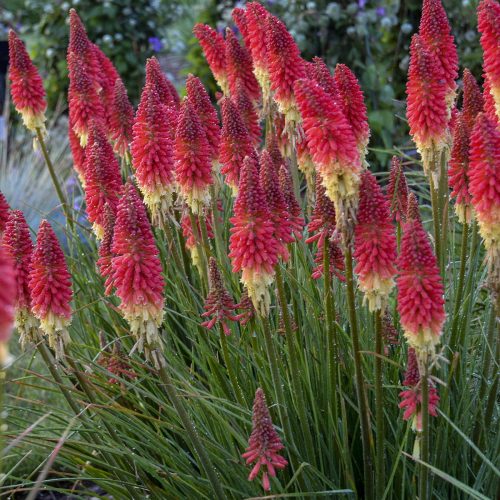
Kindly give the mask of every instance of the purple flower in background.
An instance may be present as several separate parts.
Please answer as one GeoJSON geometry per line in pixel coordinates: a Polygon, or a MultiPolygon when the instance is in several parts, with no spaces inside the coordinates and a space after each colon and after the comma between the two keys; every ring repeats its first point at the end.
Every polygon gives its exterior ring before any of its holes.
{"type": "Polygon", "coordinates": [[[365,5],[366,7],[367,0],[358,0],[358,5],[360,9],[364,9],[365,5]]]}
{"type": "Polygon", "coordinates": [[[376,11],[377,15],[381,17],[385,15],[386,11],[387,10],[383,7],[377,7],[376,11]]]}
{"type": "Polygon", "coordinates": [[[163,44],[161,40],[157,37],[150,37],[148,40],[149,43],[152,50],[157,53],[161,51],[163,48],[163,44]]]}

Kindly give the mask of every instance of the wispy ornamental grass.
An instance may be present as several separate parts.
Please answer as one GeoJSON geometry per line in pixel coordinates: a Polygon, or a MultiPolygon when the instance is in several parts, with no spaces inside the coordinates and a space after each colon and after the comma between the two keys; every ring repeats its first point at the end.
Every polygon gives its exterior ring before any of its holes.
{"type": "MultiPolygon", "coordinates": [[[[392,195],[386,198],[375,177],[366,171],[366,111],[356,77],[342,64],[333,77],[319,60],[313,67],[301,59],[294,41],[282,23],[254,3],[236,15],[247,49],[231,34],[227,43],[221,34],[201,24],[194,29],[224,95],[222,102],[222,176],[216,161],[218,132],[213,134],[216,112],[198,87],[180,105],[176,91],[152,59],[133,129],[132,151],[124,151],[117,120],[108,120],[110,80],[118,81],[111,62],[89,41],[76,11],[71,11],[69,56],[72,145],[97,238],[80,222],[57,166],[58,134],[43,135],[39,121],[34,126],[39,144],[47,149],[61,205],[69,216],[64,231],[66,264],[44,221],[28,283],[34,313],[56,332],[48,340],[40,330],[24,353],[13,345],[13,359],[3,372],[8,380],[3,416],[2,495],[35,497],[41,488],[84,497],[96,488],[115,498],[315,498],[326,496],[353,498],[494,498],[498,492],[498,304],[494,303],[497,270],[494,210],[498,210],[497,184],[485,192],[483,180],[498,179],[499,157],[486,152],[500,137],[494,121],[494,103],[476,120],[471,140],[472,206],[486,192],[477,221],[458,222],[449,204],[446,169],[450,124],[441,116],[436,125],[431,119],[434,109],[447,110],[454,81],[454,48],[446,16],[438,0],[425,0],[420,33],[412,44],[408,117],[427,171],[408,154],[393,160],[392,171],[378,175],[392,195]],[[246,86],[257,92],[256,80],[266,97],[264,141],[255,152],[243,117],[253,93],[243,100],[228,96],[246,86]],[[69,292],[64,282],[66,265],[72,278],[70,341],[63,335],[61,310],[66,323],[69,292]],[[298,140],[302,160],[316,168],[317,189],[296,166],[298,140]],[[430,78],[423,61],[431,61],[436,76],[447,67],[447,88],[430,78]],[[169,202],[174,171],[181,186],[172,208],[169,202]],[[119,145],[120,162],[114,160],[104,133],[119,145]],[[239,63],[257,60],[255,79],[239,63]],[[485,264],[482,238],[486,241],[489,259],[485,264]],[[273,93],[282,114],[267,99],[273,93]],[[431,100],[421,93],[421,88],[431,88],[431,100]],[[292,57],[282,61],[280,46],[292,57]],[[118,193],[119,165],[124,183],[118,193]],[[441,59],[436,45],[449,51],[441,59]],[[440,32],[444,39],[428,39],[440,32]]],[[[500,9],[494,0],[482,0],[482,31],[494,38],[486,16],[500,9]]],[[[13,100],[18,109],[29,113],[29,102],[13,100]]],[[[20,75],[32,76],[32,67],[25,61],[20,75]]]]}

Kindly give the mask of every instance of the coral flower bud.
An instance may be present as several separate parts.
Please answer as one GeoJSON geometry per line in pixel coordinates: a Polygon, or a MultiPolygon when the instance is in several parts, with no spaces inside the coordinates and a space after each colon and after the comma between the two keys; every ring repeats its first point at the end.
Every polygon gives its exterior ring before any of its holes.
{"type": "Polygon", "coordinates": [[[155,56],[146,61],[146,86],[150,86],[154,87],[162,104],[170,108],[179,109],[180,105],[180,99],[176,89],[163,72],[159,63],[155,56]]]}
{"type": "Polygon", "coordinates": [[[478,29],[481,34],[480,40],[483,51],[483,68],[489,83],[489,92],[492,97],[495,104],[497,119],[500,119],[500,4],[495,0],[482,0],[478,6],[478,29]]]}
{"type": "Polygon", "coordinates": [[[223,282],[215,259],[210,256],[209,267],[209,273],[210,291],[205,301],[204,306],[205,311],[201,316],[204,318],[211,318],[201,323],[201,326],[210,329],[220,322],[225,335],[230,335],[231,331],[226,321],[238,321],[238,316],[234,313],[236,306],[225,287],[223,282]]]}
{"type": "Polygon", "coordinates": [[[142,92],[140,102],[133,125],[133,138],[131,146],[132,162],[136,174],[138,186],[144,197],[144,202],[151,212],[153,223],[158,226],[166,215],[171,206],[175,180],[174,171],[173,142],[171,138],[169,118],[165,106],[161,103],[159,95],[154,86],[146,84],[142,92]]]}
{"type": "Polygon", "coordinates": [[[224,94],[227,95],[229,91],[229,86],[226,59],[226,45],[222,35],[208,25],[197,23],[193,29],[193,33],[199,42],[214,78],[224,94]]]}
{"type": "Polygon", "coordinates": [[[471,72],[466,68],[463,72],[463,95],[462,114],[467,126],[472,130],[477,115],[483,111],[484,102],[482,94],[478,84],[471,72]]]}
{"type": "MultiPolygon", "coordinates": [[[[199,270],[201,276],[203,271],[201,260],[198,251],[198,247],[191,223],[191,219],[186,210],[181,217],[181,226],[186,248],[190,251],[191,259],[193,263],[199,270]]],[[[207,231],[207,235],[209,239],[213,239],[214,235],[212,225],[212,213],[205,213],[204,215],[207,231]]],[[[197,217],[196,223],[198,235],[201,235],[201,228],[200,221],[197,217]]]]}
{"type": "Polygon", "coordinates": [[[241,173],[239,191],[234,207],[234,215],[230,220],[233,226],[231,230],[229,258],[231,258],[233,272],[243,271],[241,281],[246,287],[256,310],[261,316],[265,316],[269,313],[270,297],[268,289],[274,278],[275,269],[281,249],[281,244],[274,236],[274,225],[271,219],[271,214],[266,202],[266,198],[259,181],[259,166],[256,157],[252,155],[245,158],[241,173]]]}
{"type": "Polygon", "coordinates": [[[303,119],[303,127],[306,135],[308,148],[321,176],[328,197],[334,202],[336,211],[338,228],[342,234],[346,236],[346,244],[349,240],[358,200],[359,184],[359,176],[361,169],[360,156],[352,129],[344,115],[329,95],[317,84],[310,80],[298,80],[294,87],[298,105],[303,119]]]}
{"type": "Polygon", "coordinates": [[[398,268],[400,273],[397,279],[398,297],[398,310],[405,337],[410,345],[420,353],[432,353],[440,337],[445,319],[444,302],[444,290],[436,258],[432,250],[428,236],[424,229],[420,218],[413,215],[415,210],[414,205],[416,198],[411,194],[409,200],[408,220],[403,227],[403,234],[400,254],[398,258],[398,268]]]}
{"type": "Polygon", "coordinates": [[[15,273],[16,286],[15,301],[15,325],[20,336],[20,343],[23,348],[30,343],[35,343],[37,339],[38,322],[31,312],[31,298],[29,288],[29,271],[30,273],[33,245],[28,226],[22,212],[18,210],[13,210],[10,214],[3,239],[3,243],[6,253],[11,259],[15,273]]]}
{"type": "MultiPolygon", "coordinates": [[[[402,400],[398,406],[404,410],[403,419],[406,420],[412,419],[412,427],[414,431],[422,432],[422,392],[420,382],[420,376],[417,358],[415,350],[410,347],[408,351],[408,357],[407,368],[403,385],[408,388],[398,394],[402,400]]],[[[440,399],[436,387],[429,386],[429,396],[428,411],[429,415],[437,417],[437,407],[440,399]]]]}
{"type": "Polygon", "coordinates": [[[424,170],[427,175],[432,174],[436,185],[439,178],[441,154],[447,151],[449,142],[447,126],[450,116],[446,99],[447,86],[443,76],[443,71],[438,61],[419,35],[414,35],[410,47],[410,60],[407,85],[407,116],[410,127],[410,133],[422,158],[424,170]]]}
{"type": "Polygon", "coordinates": [[[9,356],[8,351],[8,342],[11,336],[14,319],[14,303],[16,295],[16,281],[15,272],[11,258],[4,248],[0,247],[0,369],[6,365],[9,356]]]}
{"type": "Polygon", "coordinates": [[[252,102],[258,102],[261,96],[260,88],[253,71],[253,63],[250,55],[246,47],[242,46],[233,31],[227,27],[225,40],[226,52],[226,60],[228,80],[229,90],[232,95],[236,94],[238,84],[242,85],[244,90],[252,102]]]}
{"type": "Polygon", "coordinates": [[[10,207],[4,195],[0,191],[0,240],[2,239],[4,231],[5,231],[7,223],[10,217],[10,207]]]}
{"type": "Polygon", "coordinates": [[[201,122],[194,108],[186,98],[182,104],[177,126],[175,141],[176,178],[181,194],[194,213],[198,213],[203,207],[209,204],[210,198],[209,186],[213,184],[212,171],[212,164],[210,156],[210,146],[201,122]]]}
{"type": "Polygon", "coordinates": [[[396,156],[392,156],[389,183],[387,190],[387,197],[393,219],[400,223],[405,221],[406,217],[408,202],[408,188],[401,161],[402,160],[396,156]]]}
{"type": "Polygon", "coordinates": [[[302,239],[302,233],[305,222],[303,217],[301,208],[295,196],[292,179],[288,168],[282,163],[280,163],[278,177],[279,175],[279,185],[287,206],[287,215],[294,237],[298,240],[302,239]]]}
{"type": "Polygon", "coordinates": [[[197,114],[200,120],[206,135],[210,149],[210,157],[213,162],[217,161],[219,155],[220,135],[220,124],[217,112],[211,102],[208,94],[200,79],[190,74],[186,81],[186,89],[187,97],[197,114]]]}
{"type": "Polygon", "coordinates": [[[67,329],[71,321],[71,308],[70,303],[72,298],[71,281],[64,255],[53,229],[47,221],[43,220],[40,225],[35,248],[32,255],[29,279],[29,286],[33,314],[39,319],[41,329],[48,337],[49,346],[55,351],[57,360],[64,356],[65,347],[71,341],[67,329]]]}
{"type": "Polygon", "coordinates": [[[13,30],[9,30],[9,76],[11,83],[11,89],[12,100],[17,112],[21,114],[24,124],[28,130],[34,131],[38,128],[45,134],[45,116],[46,106],[45,93],[42,80],[37,69],[31,60],[22,41],[13,30]]]}
{"type": "Polygon", "coordinates": [[[164,299],[163,294],[164,284],[161,261],[144,205],[141,200],[135,187],[129,182],[123,187],[122,196],[118,205],[112,248],[113,257],[111,261],[113,273],[113,283],[116,288],[116,295],[121,299],[120,310],[130,326],[131,332],[137,341],[135,347],[140,352],[145,352],[146,359],[154,363],[157,368],[161,366],[163,358],[158,351],[161,351],[161,341],[158,330],[163,320],[164,299]]]}
{"type": "Polygon", "coordinates": [[[256,312],[251,299],[248,294],[248,290],[245,288],[240,298],[240,303],[236,304],[236,308],[243,311],[243,312],[238,315],[238,320],[240,325],[244,326],[252,320],[255,316],[256,312]]]}
{"type": "Polygon", "coordinates": [[[257,147],[260,143],[262,133],[256,108],[250,99],[241,82],[238,82],[236,91],[231,98],[236,105],[246,128],[252,139],[253,144],[257,147]]]}
{"type": "Polygon", "coordinates": [[[240,113],[235,103],[228,98],[221,99],[222,125],[222,129],[219,160],[221,164],[221,173],[225,175],[225,181],[231,188],[234,194],[238,192],[238,188],[240,173],[240,169],[246,156],[251,155],[254,150],[251,137],[246,128],[240,113]]]}
{"type": "Polygon", "coordinates": [[[101,123],[92,122],[86,151],[85,166],[85,197],[89,222],[92,223],[94,232],[99,240],[104,236],[104,204],[109,204],[113,210],[116,208],[122,183],[119,163],[113,153],[112,147],[107,138],[101,123]]]}
{"type": "Polygon", "coordinates": [[[363,173],[361,178],[360,197],[355,234],[354,256],[357,262],[355,271],[358,276],[359,285],[371,311],[384,309],[387,304],[389,295],[394,285],[394,278],[396,274],[395,262],[397,257],[396,240],[390,214],[388,203],[374,175],[368,170],[363,173]]]}
{"type": "Polygon", "coordinates": [[[115,221],[116,221],[115,210],[107,202],[104,206],[104,211],[103,222],[104,234],[99,247],[99,256],[97,263],[98,268],[101,275],[105,280],[105,295],[111,295],[113,287],[113,281],[112,260],[113,254],[112,249],[115,221]]]}
{"type": "Polygon", "coordinates": [[[246,451],[242,456],[246,461],[247,464],[255,463],[248,478],[250,481],[254,480],[262,469],[262,484],[265,491],[269,491],[271,489],[269,476],[276,477],[276,469],[284,469],[288,463],[279,453],[285,448],[273,426],[263,389],[259,388],[256,392],[253,406],[252,425],[252,431],[246,451]]]}
{"type": "Polygon", "coordinates": [[[128,98],[127,91],[121,78],[116,78],[114,85],[112,99],[110,109],[109,122],[110,136],[114,144],[114,150],[120,157],[124,158],[132,140],[132,128],[134,120],[134,109],[128,98]]]}
{"type": "Polygon", "coordinates": [[[72,155],[73,161],[73,166],[83,187],[85,186],[85,176],[84,172],[85,156],[85,148],[81,146],[80,139],[76,134],[74,130],[73,125],[70,118],[68,125],[68,135],[70,150],[72,155]]]}
{"type": "Polygon", "coordinates": [[[332,98],[337,99],[339,98],[337,91],[337,84],[328,67],[322,59],[318,57],[313,57],[311,68],[312,72],[312,77],[332,98]]]}

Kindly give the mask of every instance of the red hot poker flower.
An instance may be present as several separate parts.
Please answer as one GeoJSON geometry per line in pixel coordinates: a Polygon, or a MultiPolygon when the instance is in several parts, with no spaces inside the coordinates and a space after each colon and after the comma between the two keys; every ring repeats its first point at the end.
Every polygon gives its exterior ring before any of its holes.
{"type": "Polygon", "coordinates": [[[70,118],[68,125],[68,135],[70,150],[72,155],[73,161],[73,166],[83,187],[85,186],[84,163],[85,165],[85,148],[81,146],[79,137],[76,134],[74,130],[73,125],[70,118]]]}
{"type": "Polygon", "coordinates": [[[243,311],[243,312],[238,315],[238,320],[240,325],[244,326],[252,320],[255,316],[255,309],[252,301],[248,294],[248,290],[245,288],[240,298],[240,303],[236,304],[236,308],[243,311]]]}
{"type": "Polygon", "coordinates": [[[400,223],[405,221],[408,205],[408,188],[401,161],[397,156],[393,156],[391,161],[390,178],[387,190],[387,197],[393,219],[400,223]]]}
{"type": "Polygon", "coordinates": [[[6,225],[10,217],[10,207],[4,195],[0,191],[0,241],[6,228],[6,225]]]}
{"type": "Polygon", "coordinates": [[[398,310],[405,337],[410,345],[420,353],[432,353],[440,337],[445,319],[444,302],[444,290],[435,255],[432,250],[428,236],[419,217],[414,217],[412,205],[409,200],[408,220],[403,227],[403,235],[401,243],[401,250],[398,260],[399,277],[397,278],[398,298],[398,310]]]}
{"type": "Polygon", "coordinates": [[[477,115],[483,111],[484,102],[482,94],[478,84],[471,72],[466,67],[463,72],[463,95],[462,114],[468,127],[472,130],[477,115]]]}
{"type": "Polygon", "coordinates": [[[330,71],[324,61],[319,57],[314,57],[312,61],[312,67],[311,65],[313,79],[334,99],[338,99],[339,97],[337,93],[337,84],[335,79],[330,72],[330,71]]]}
{"type": "Polygon", "coordinates": [[[263,317],[269,313],[270,297],[268,289],[274,278],[275,269],[281,249],[281,244],[274,238],[274,227],[264,193],[259,182],[259,166],[255,155],[245,157],[241,173],[239,191],[234,207],[234,215],[230,220],[233,226],[231,230],[229,258],[231,258],[233,272],[243,271],[241,281],[246,287],[257,312],[263,317]]]}
{"type": "Polygon", "coordinates": [[[34,131],[38,128],[45,133],[45,116],[46,106],[45,93],[42,80],[37,69],[31,60],[22,41],[13,30],[9,30],[9,76],[11,83],[11,93],[13,102],[17,112],[21,114],[24,124],[28,130],[34,131]]]}
{"type": "Polygon", "coordinates": [[[111,295],[113,288],[113,281],[112,260],[113,254],[112,249],[115,221],[116,221],[115,210],[107,202],[104,206],[104,213],[103,222],[104,234],[98,251],[99,255],[97,262],[98,269],[101,275],[105,280],[105,295],[111,295]]]}
{"type": "Polygon", "coordinates": [[[226,96],[229,92],[229,87],[227,71],[226,54],[225,42],[223,36],[208,25],[197,23],[193,29],[193,33],[198,40],[202,49],[211,71],[217,83],[226,96]]]}
{"type": "Polygon", "coordinates": [[[243,120],[237,107],[227,96],[220,101],[222,116],[222,129],[219,158],[221,165],[221,173],[225,175],[225,181],[231,187],[233,194],[237,194],[241,167],[245,157],[252,154],[253,150],[252,140],[244,124],[243,120]]]}
{"type": "Polygon", "coordinates": [[[390,292],[394,286],[394,278],[397,272],[395,266],[397,257],[396,240],[390,217],[389,205],[374,175],[368,170],[361,175],[360,199],[355,230],[355,237],[354,256],[357,262],[355,270],[357,274],[360,287],[369,306],[370,311],[385,309],[390,292]]]}
{"type": "Polygon", "coordinates": [[[161,340],[158,334],[158,330],[163,320],[164,295],[163,297],[164,282],[161,263],[145,207],[140,198],[135,187],[129,181],[123,188],[121,197],[117,210],[112,249],[113,255],[111,262],[113,273],[113,282],[116,289],[116,295],[121,299],[120,310],[130,326],[131,332],[137,341],[136,345],[139,352],[145,352],[146,359],[154,363],[158,369],[161,365],[161,358],[157,351],[161,349],[161,340]]]}
{"type": "Polygon", "coordinates": [[[101,124],[93,122],[90,129],[88,144],[86,150],[85,169],[85,197],[89,222],[92,223],[94,232],[98,239],[102,239],[104,232],[104,204],[109,204],[113,210],[116,208],[122,183],[120,169],[120,167],[106,136],[101,124]]]}
{"type": "Polygon", "coordinates": [[[488,116],[492,120],[497,123],[500,123],[500,118],[496,111],[496,106],[494,98],[492,94],[491,87],[489,80],[488,75],[485,75],[483,85],[483,93],[484,111],[488,116]]]}
{"type": "Polygon", "coordinates": [[[110,107],[109,123],[110,135],[114,145],[114,150],[120,157],[124,158],[127,152],[132,139],[132,129],[134,118],[134,109],[128,98],[127,91],[121,78],[117,78],[114,84],[111,106],[110,107]]]}
{"type": "Polygon", "coordinates": [[[252,425],[252,431],[246,451],[242,456],[246,461],[247,465],[256,462],[248,478],[252,482],[263,468],[262,483],[265,492],[271,489],[269,476],[276,477],[276,469],[284,469],[288,462],[278,453],[285,448],[273,426],[263,390],[260,387],[256,392],[253,408],[252,425]]]}
{"type": "Polygon", "coordinates": [[[40,225],[35,248],[32,255],[29,285],[33,313],[40,321],[40,326],[42,330],[48,337],[49,346],[55,351],[57,359],[61,359],[64,355],[65,346],[71,341],[67,329],[71,321],[71,308],[70,303],[72,298],[71,281],[64,255],[53,229],[47,221],[43,220],[40,225]]]}
{"type": "Polygon", "coordinates": [[[31,312],[31,298],[29,288],[29,276],[33,247],[29,229],[22,212],[18,210],[13,210],[10,214],[3,239],[3,243],[6,253],[11,259],[15,273],[16,288],[15,299],[15,325],[20,335],[20,342],[23,348],[29,343],[35,343],[37,339],[38,322],[31,312]]]}
{"type": "Polygon", "coordinates": [[[131,146],[132,160],[136,175],[138,186],[144,197],[144,202],[151,212],[153,223],[158,226],[166,215],[172,204],[172,196],[175,178],[174,173],[173,142],[171,138],[169,118],[165,106],[161,103],[159,95],[154,86],[146,84],[142,92],[141,99],[133,125],[133,138],[131,146]]]}
{"type": "Polygon", "coordinates": [[[14,319],[14,304],[16,285],[15,273],[11,259],[4,248],[0,247],[0,369],[6,365],[8,358],[8,342],[11,336],[14,319]]]}
{"type": "Polygon", "coordinates": [[[182,103],[176,131],[175,142],[176,177],[180,192],[193,213],[197,213],[210,202],[209,186],[213,184],[212,171],[212,164],[210,156],[210,146],[200,120],[192,104],[186,99],[182,103]]]}
{"type": "Polygon", "coordinates": [[[253,144],[257,147],[260,143],[262,134],[257,111],[254,105],[250,99],[241,82],[238,82],[235,94],[233,94],[232,99],[239,111],[245,126],[252,139],[253,144]]]}
{"type": "Polygon", "coordinates": [[[180,105],[180,99],[176,89],[163,72],[159,63],[155,57],[149,58],[146,63],[146,86],[150,86],[154,87],[162,104],[170,108],[179,109],[180,105]]]}
{"type": "Polygon", "coordinates": [[[288,169],[282,162],[279,167],[279,183],[280,189],[283,194],[287,207],[287,215],[294,237],[298,240],[302,239],[302,232],[305,224],[301,208],[295,196],[292,179],[288,169]]]}
{"type": "Polygon", "coordinates": [[[112,62],[96,44],[92,44],[94,49],[99,68],[99,71],[97,75],[97,80],[101,90],[99,93],[106,116],[106,123],[109,134],[111,132],[110,126],[111,120],[111,115],[113,111],[114,90],[116,81],[120,78],[118,73],[112,62]]]}

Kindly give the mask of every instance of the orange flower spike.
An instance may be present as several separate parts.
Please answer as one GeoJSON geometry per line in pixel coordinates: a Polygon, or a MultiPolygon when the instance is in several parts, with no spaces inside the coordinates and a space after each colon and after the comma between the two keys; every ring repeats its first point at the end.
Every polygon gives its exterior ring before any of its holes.
{"type": "Polygon", "coordinates": [[[8,345],[9,340],[12,334],[14,319],[14,302],[16,294],[16,280],[12,260],[3,247],[0,247],[0,369],[5,367],[9,358],[8,345]]]}
{"type": "Polygon", "coordinates": [[[45,93],[42,80],[37,69],[31,60],[22,41],[13,30],[9,30],[9,77],[11,84],[11,94],[13,102],[17,112],[22,116],[23,122],[28,130],[35,132],[38,127],[45,134],[45,113],[47,105],[45,98],[45,93]]]}

